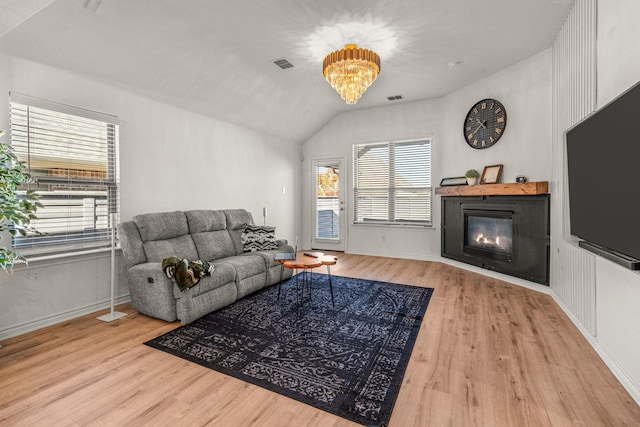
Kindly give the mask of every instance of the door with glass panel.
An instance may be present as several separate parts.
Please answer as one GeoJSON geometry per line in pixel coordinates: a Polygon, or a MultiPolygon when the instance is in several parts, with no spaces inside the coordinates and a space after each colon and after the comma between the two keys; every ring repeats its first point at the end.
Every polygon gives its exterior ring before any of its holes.
{"type": "Polygon", "coordinates": [[[344,166],[345,161],[342,157],[337,159],[330,159],[316,160],[312,162],[313,207],[312,205],[313,227],[312,248],[319,250],[345,251],[345,244],[344,225],[345,221],[344,188],[344,166]]]}

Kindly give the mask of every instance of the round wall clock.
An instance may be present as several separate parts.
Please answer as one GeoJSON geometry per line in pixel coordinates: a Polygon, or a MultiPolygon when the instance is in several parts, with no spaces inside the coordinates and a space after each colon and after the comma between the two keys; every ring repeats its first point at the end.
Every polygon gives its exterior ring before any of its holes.
{"type": "Polygon", "coordinates": [[[506,127],[507,117],[506,111],[503,105],[498,101],[494,99],[483,99],[475,104],[468,112],[464,122],[463,129],[465,139],[471,148],[482,149],[490,147],[496,143],[503,134],[506,127]]]}

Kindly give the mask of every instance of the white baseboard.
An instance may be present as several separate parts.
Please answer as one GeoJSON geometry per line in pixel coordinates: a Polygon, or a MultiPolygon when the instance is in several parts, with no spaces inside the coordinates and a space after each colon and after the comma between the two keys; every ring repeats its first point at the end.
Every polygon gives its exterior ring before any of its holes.
{"type": "MultiPolygon", "coordinates": [[[[14,325],[7,328],[0,329],[0,340],[6,339],[27,333],[68,320],[83,316],[89,314],[97,312],[104,309],[110,308],[111,304],[110,298],[87,306],[77,308],[20,324],[14,325]]],[[[129,295],[125,295],[115,298],[114,304],[117,305],[131,301],[129,295]]]]}
{"type": "Polygon", "coordinates": [[[441,261],[441,257],[431,257],[422,255],[418,255],[411,253],[391,253],[387,251],[376,251],[364,250],[366,251],[358,250],[346,250],[345,253],[357,255],[375,256],[389,258],[395,258],[416,260],[425,261],[433,261],[437,262],[441,261]]]}

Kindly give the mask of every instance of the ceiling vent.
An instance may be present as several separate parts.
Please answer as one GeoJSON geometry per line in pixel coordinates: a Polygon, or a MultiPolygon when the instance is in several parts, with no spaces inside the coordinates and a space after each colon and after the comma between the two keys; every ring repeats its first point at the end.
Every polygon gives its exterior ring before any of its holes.
{"type": "Polygon", "coordinates": [[[396,95],[394,96],[389,96],[386,98],[390,101],[394,101],[403,99],[403,95],[396,95]]]}
{"type": "Polygon", "coordinates": [[[275,65],[284,70],[285,69],[292,68],[295,66],[285,58],[281,58],[272,61],[275,65]]]}

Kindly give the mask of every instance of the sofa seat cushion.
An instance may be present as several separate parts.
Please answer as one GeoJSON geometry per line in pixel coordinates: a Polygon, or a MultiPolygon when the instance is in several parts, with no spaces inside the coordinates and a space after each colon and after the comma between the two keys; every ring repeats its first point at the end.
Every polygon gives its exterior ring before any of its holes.
{"type": "Polygon", "coordinates": [[[238,281],[245,278],[255,276],[265,272],[265,262],[262,256],[254,254],[246,254],[248,255],[243,255],[228,257],[219,261],[222,263],[226,263],[230,264],[235,268],[237,275],[236,280],[238,281]]]}
{"type": "Polygon", "coordinates": [[[201,295],[223,286],[230,283],[235,283],[236,277],[236,269],[230,264],[222,262],[218,263],[213,261],[214,270],[211,275],[202,277],[198,283],[182,293],[177,286],[174,289],[174,294],[177,299],[185,296],[184,293],[189,293],[189,296],[194,297],[201,295]]]}
{"type": "Polygon", "coordinates": [[[232,265],[236,271],[236,283],[238,291],[237,297],[241,298],[264,287],[266,283],[266,269],[265,262],[262,256],[256,255],[242,255],[226,258],[219,261],[232,265]]]}

